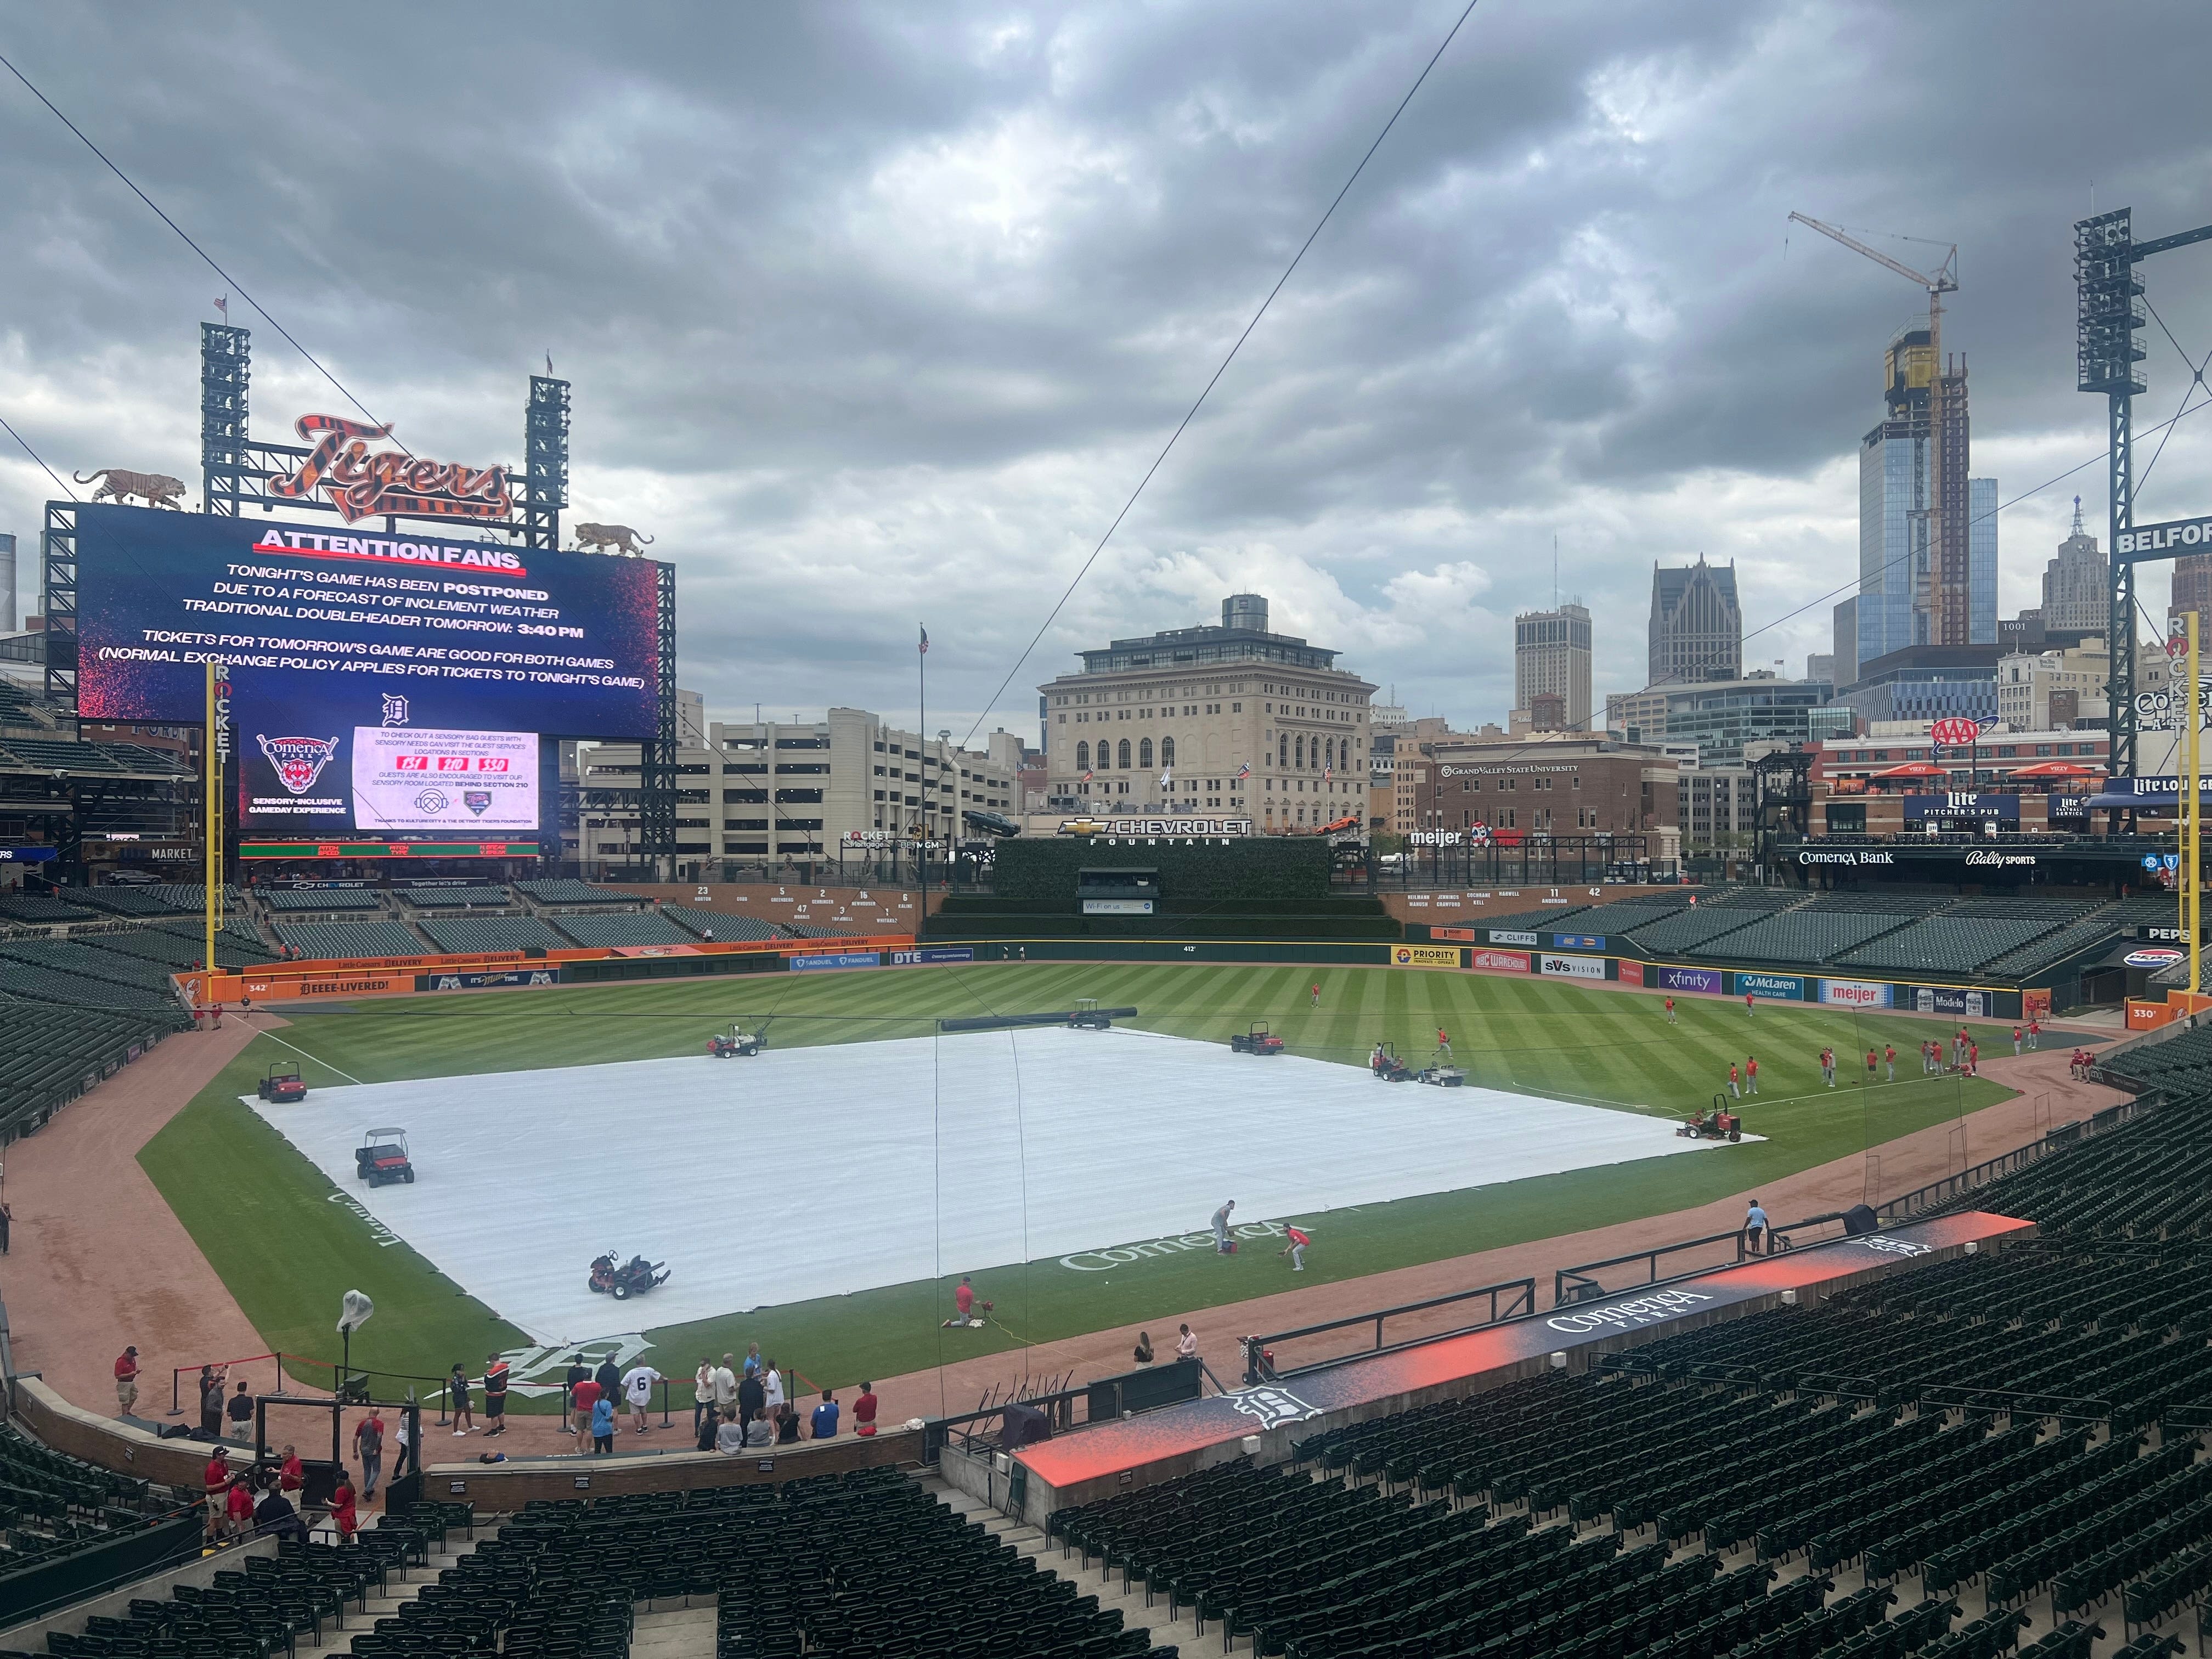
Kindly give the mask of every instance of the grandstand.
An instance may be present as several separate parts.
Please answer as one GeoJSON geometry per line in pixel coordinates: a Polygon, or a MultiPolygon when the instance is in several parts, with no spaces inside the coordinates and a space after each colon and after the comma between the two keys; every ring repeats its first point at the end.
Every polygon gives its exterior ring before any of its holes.
{"type": "MultiPolygon", "coordinates": [[[[105,885],[70,890],[70,902],[118,917],[131,918],[176,915],[181,908],[165,898],[156,888],[131,885],[105,885]]],[[[196,914],[203,908],[197,904],[191,908],[196,914]]]]}
{"type": "Polygon", "coordinates": [[[282,923],[274,927],[280,942],[294,948],[306,957],[331,960],[363,957],[417,957],[429,954],[429,948],[403,922],[393,918],[374,921],[321,923],[282,923]]]}
{"type": "Polygon", "coordinates": [[[153,992],[173,1000],[169,969],[124,953],[95,948],[90,942],[42,939],[0,939],[0,959],[153,992]]]}
{"type": "Polygon", "coordinates": [[[570,878],[517,880],[511,884],[516,891],[538,906],[550,906],[623,904],[634,906],[639,902],[634,896],[570,878]]]}
{"type": "Polygon", "coordinates": [[[1766,913],[1746,908],[1724,907],[1716,904],[1701,904],[1695,908],[1671,913],[1636,927],[1626,935],[1635,945],[1660,957],[1693,951],[1700,946],[1754,924],[1766,913]]]}
{"type": "Polygon", "coordinates": [[[382,911],[383,907],[376,891],[364,888],[291,889],[257,888],[254,895],[270,913],[299,914],[382,911]]]}
{"type": "Polygon", "coordinates": [[[394,890],[395,897],[403,904],[412,908],[449,910],[477,908],[503,908],[513,902],[505,885],[471,884],[427,887],[402,887],[394,890]]]}
{"type": "Polygon", "coordinates": [[[698,942],[696,936],[656,913],[632,913],[605,914],[561,914],[551,918],[551,925],[579,946],[591,948],[690,945],[698,942]]]}
{"type": "Polygon", "coordinates": [[[39,894],[18,894],[0,898],[0,921],[38,926],[72,923],[96,920],[99,913],[59,898],[39,894]]]}
{"type": "Polygon", "coordinates": [[[534,916],[441,916],[422,920],[417,925],[441,951],[461,954],[566,950],[569,945],[544,921],[534,916]]]}
{"type": "MultiPolygon", "coordinates": [[[[199,962],[204,951],[204,922],[196,920],[72,934],[72,941],[96,950],[113,951],[166,965],[173,969],[188,969],[199,962]]],[[[276,959],[250,921],[239,915],[227,918],[218,933],[218,959],[228,964],[258,964],[276,959]]]]}
{"type": "Polygon", "coordinates": [[[2008,920],[1953,912],[1913,922],[1856,950],[1847,951],[1834,958],[1840,965],[1875,969],[1966,974],[2057,930],[2051,919],[2008,920]]]}
{"type": "Polygon", "coordinates": [[[1587,905],[1560,904],[1535,910],[1515,912],[1494,915],[1484,915],[1477,918],[1477,925],[1482,927],[1518,932],[1545,932],[1553,930],[1565,920],[1578,918],[1593,907],[1587,905]]]}
{"type": "Polygon", "coordinates": [[[784,936],[775,924],[753,918],[705,911],[675,903],[663,903],[658,914],[684,929],[695,940],[711,937],[718,942],[769,940],[784,936]]]}
{"type": "Polygon", "coordinates": [[[1784,964],[1806,964],[1826,962],[1905,924],[1911,917],[1894,913],[1800,908],[1767,915],[1743,928],[1728,933],[1688,952],[1699,958],[1784,964]]]}
{"type": "Polygon", "coordinates": [[[184,1028],[187,1021],[173,1000],[166,1010],[71,1006],[0,993],[0,1138],[25,1133],[169,1033],[184,1028]]]}

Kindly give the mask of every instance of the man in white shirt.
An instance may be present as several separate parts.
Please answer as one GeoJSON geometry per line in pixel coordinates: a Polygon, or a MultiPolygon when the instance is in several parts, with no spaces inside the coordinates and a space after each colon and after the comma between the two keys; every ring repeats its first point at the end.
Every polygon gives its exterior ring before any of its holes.
{"type": "Polygon", "coordinates": [[[785,1401],[783,1381],[773,1358],[766,1360],[763,1378],[767,1413],[772,1418],[785,1401]]]}
{"type": "Polygon", "coordinates": [[[1178,1359],[1192,1359],[1196,1358],[1198,1353],[1198,1340],[1187,1322],[1180,1325],[1176,1347],[1178,1359]]]}
{"type": "Polygon", "coordinates": [[[696,1437],[699,1433],[707,1414],[714,1405],[714,1366],[711,1358],[702,1356],[696,1372],[694,1388],[695,1400],[694,1433],[696,1437]]]}
{"type": "Polygon", "coordinates": [[[649,1408],[653,1385],[661,1380],[661,1374],[649,1365],[641,1364],[626,1373],[622,1381],[635,1432],[642,1434],[647,1431],[646,1419],[649,1408]]]}
{"type": "Polygon", "coordinates": [[[733,1356],[726,1352],[713,1375],[713,1398],[718,1414],[722,1409],[735,1406],[738,1395],[738,1379],[732,1364],[733,1356]]]}

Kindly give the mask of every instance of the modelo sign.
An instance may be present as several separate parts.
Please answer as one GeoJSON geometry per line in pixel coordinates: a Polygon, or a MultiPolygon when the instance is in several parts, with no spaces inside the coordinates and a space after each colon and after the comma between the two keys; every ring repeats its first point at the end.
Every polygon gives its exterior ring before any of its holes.
{"type": "Polygon", "coordinates": [[[1601,981],[1606,978],[1605,962],[1601,957],[1547,953],[1540,957],[1539,972],[1547,975],[1563,976],[1601,981]]]}
{"type": "Polygon", "coordinates": [[[1982,1018],[1990,1014],[1988,994],[1984,992],[1939,987],[1919,987],[1914,992],[1914,1011],[1923,1014],[1935,1013],[1962,1018],[1982,1018]]]}
{"type": "Polygon", "coordinates": [[[1819,983],[1819,1000],[1825,1004],[1867,1008],[1886,1008],[1893,1006],[1894,987],[1886,982],[1822,979],[1819,983]]]}

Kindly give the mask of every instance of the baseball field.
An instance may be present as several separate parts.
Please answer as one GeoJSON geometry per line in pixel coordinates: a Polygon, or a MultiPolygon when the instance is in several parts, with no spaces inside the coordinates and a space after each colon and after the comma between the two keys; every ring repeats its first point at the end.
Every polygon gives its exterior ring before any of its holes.
{"type": "MultiPolygon", "coordinates": [[[[356,1367],[427,1379],[507,1350],[526,1382],[584,1341],[626,1338],[667,1373],[753,1340],[817,1383],[838,1385],[1287,1289],[1280,1229],[1293,1219],[1314,1237],[1302,1285],[1332,1282],[1696,1206],[1943,1121],[2007,1095],[1995,1082],[1921,1076],[1917,1049],[1941,1024],[1839,1009],[1682,997],[1671,1025],[1658,996],[1467,974],[1362,968],[999,964],[420,997],[297,1015],[254,1042],[142,1151],[140,1163],[273,1350],[334,1359],[340,1294],[364,1290],[379,1309],[353,1348],[356,1367]],[[1082,997],[1139,1010],[1117,1032],[939,1036],[937,1020],[1072,1008],[1082,997]],[[1677,1141],[1670,1122],[1707,1107],[1752,1054],[1760,1073],[1741,1145],[1677,1141]],[[349,1138],[387,1123],[409,1130],[419,1179],[372,1193],[349,1178],[349,1138]],[[622,1305],[583,1292],[590,1259],[607,1248],[670,1262],[669,1285],[622,1305]],[[1441,1027],[1468,1081],[1461,1091],[1373,1083],[1364,1067],[1378,1041],[1417,1066],[1432,1058],[1441,1027]],[[252,1104],[256,1082],[270,1061],[298,1061],[312,1093],[301,1108],[252,1104]],[[769,1052],[756,1060],[707,1060],[710,1036],[766,1023],[769,1052]],[[945,1330],[963,1273],[993,1310],[982,1329],[945,1330]],[[1202,1247],[1210,1211],[1241,1194],[1237,1253],[1202,1247]],[[1230,1056],[1226,1040],[1261,1022],[1285,1041],[1283,1057],[1230,1056]],[[1899,1080],[1865,1086],[1867,1049],[1894,1044],[1899,1080]],[[1824,1087],[1816,1056],[1836,1049],[1840,1086],[1824,1087]]],[[[1985,1055],[2010,1054],[2009,1027],[1974,1026],[1985,1055]]]]}

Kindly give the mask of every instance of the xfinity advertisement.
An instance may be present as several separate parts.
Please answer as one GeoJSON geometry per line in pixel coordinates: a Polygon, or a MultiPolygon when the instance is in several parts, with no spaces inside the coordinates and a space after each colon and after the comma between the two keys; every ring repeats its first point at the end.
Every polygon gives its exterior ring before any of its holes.
{"type": "Polygon", "coordinates": [[[540,824],[540,735],[534,732],[486,730],[452,723],[468,706],[465,695],[419,698],[377,690],[365,681],[343,686],[315,675],[236,673],[233,681],[233,727],[240,735],[238,821],[244,829],[319,836],[350,830],[378,835],[534,831],[540,824]]]}

